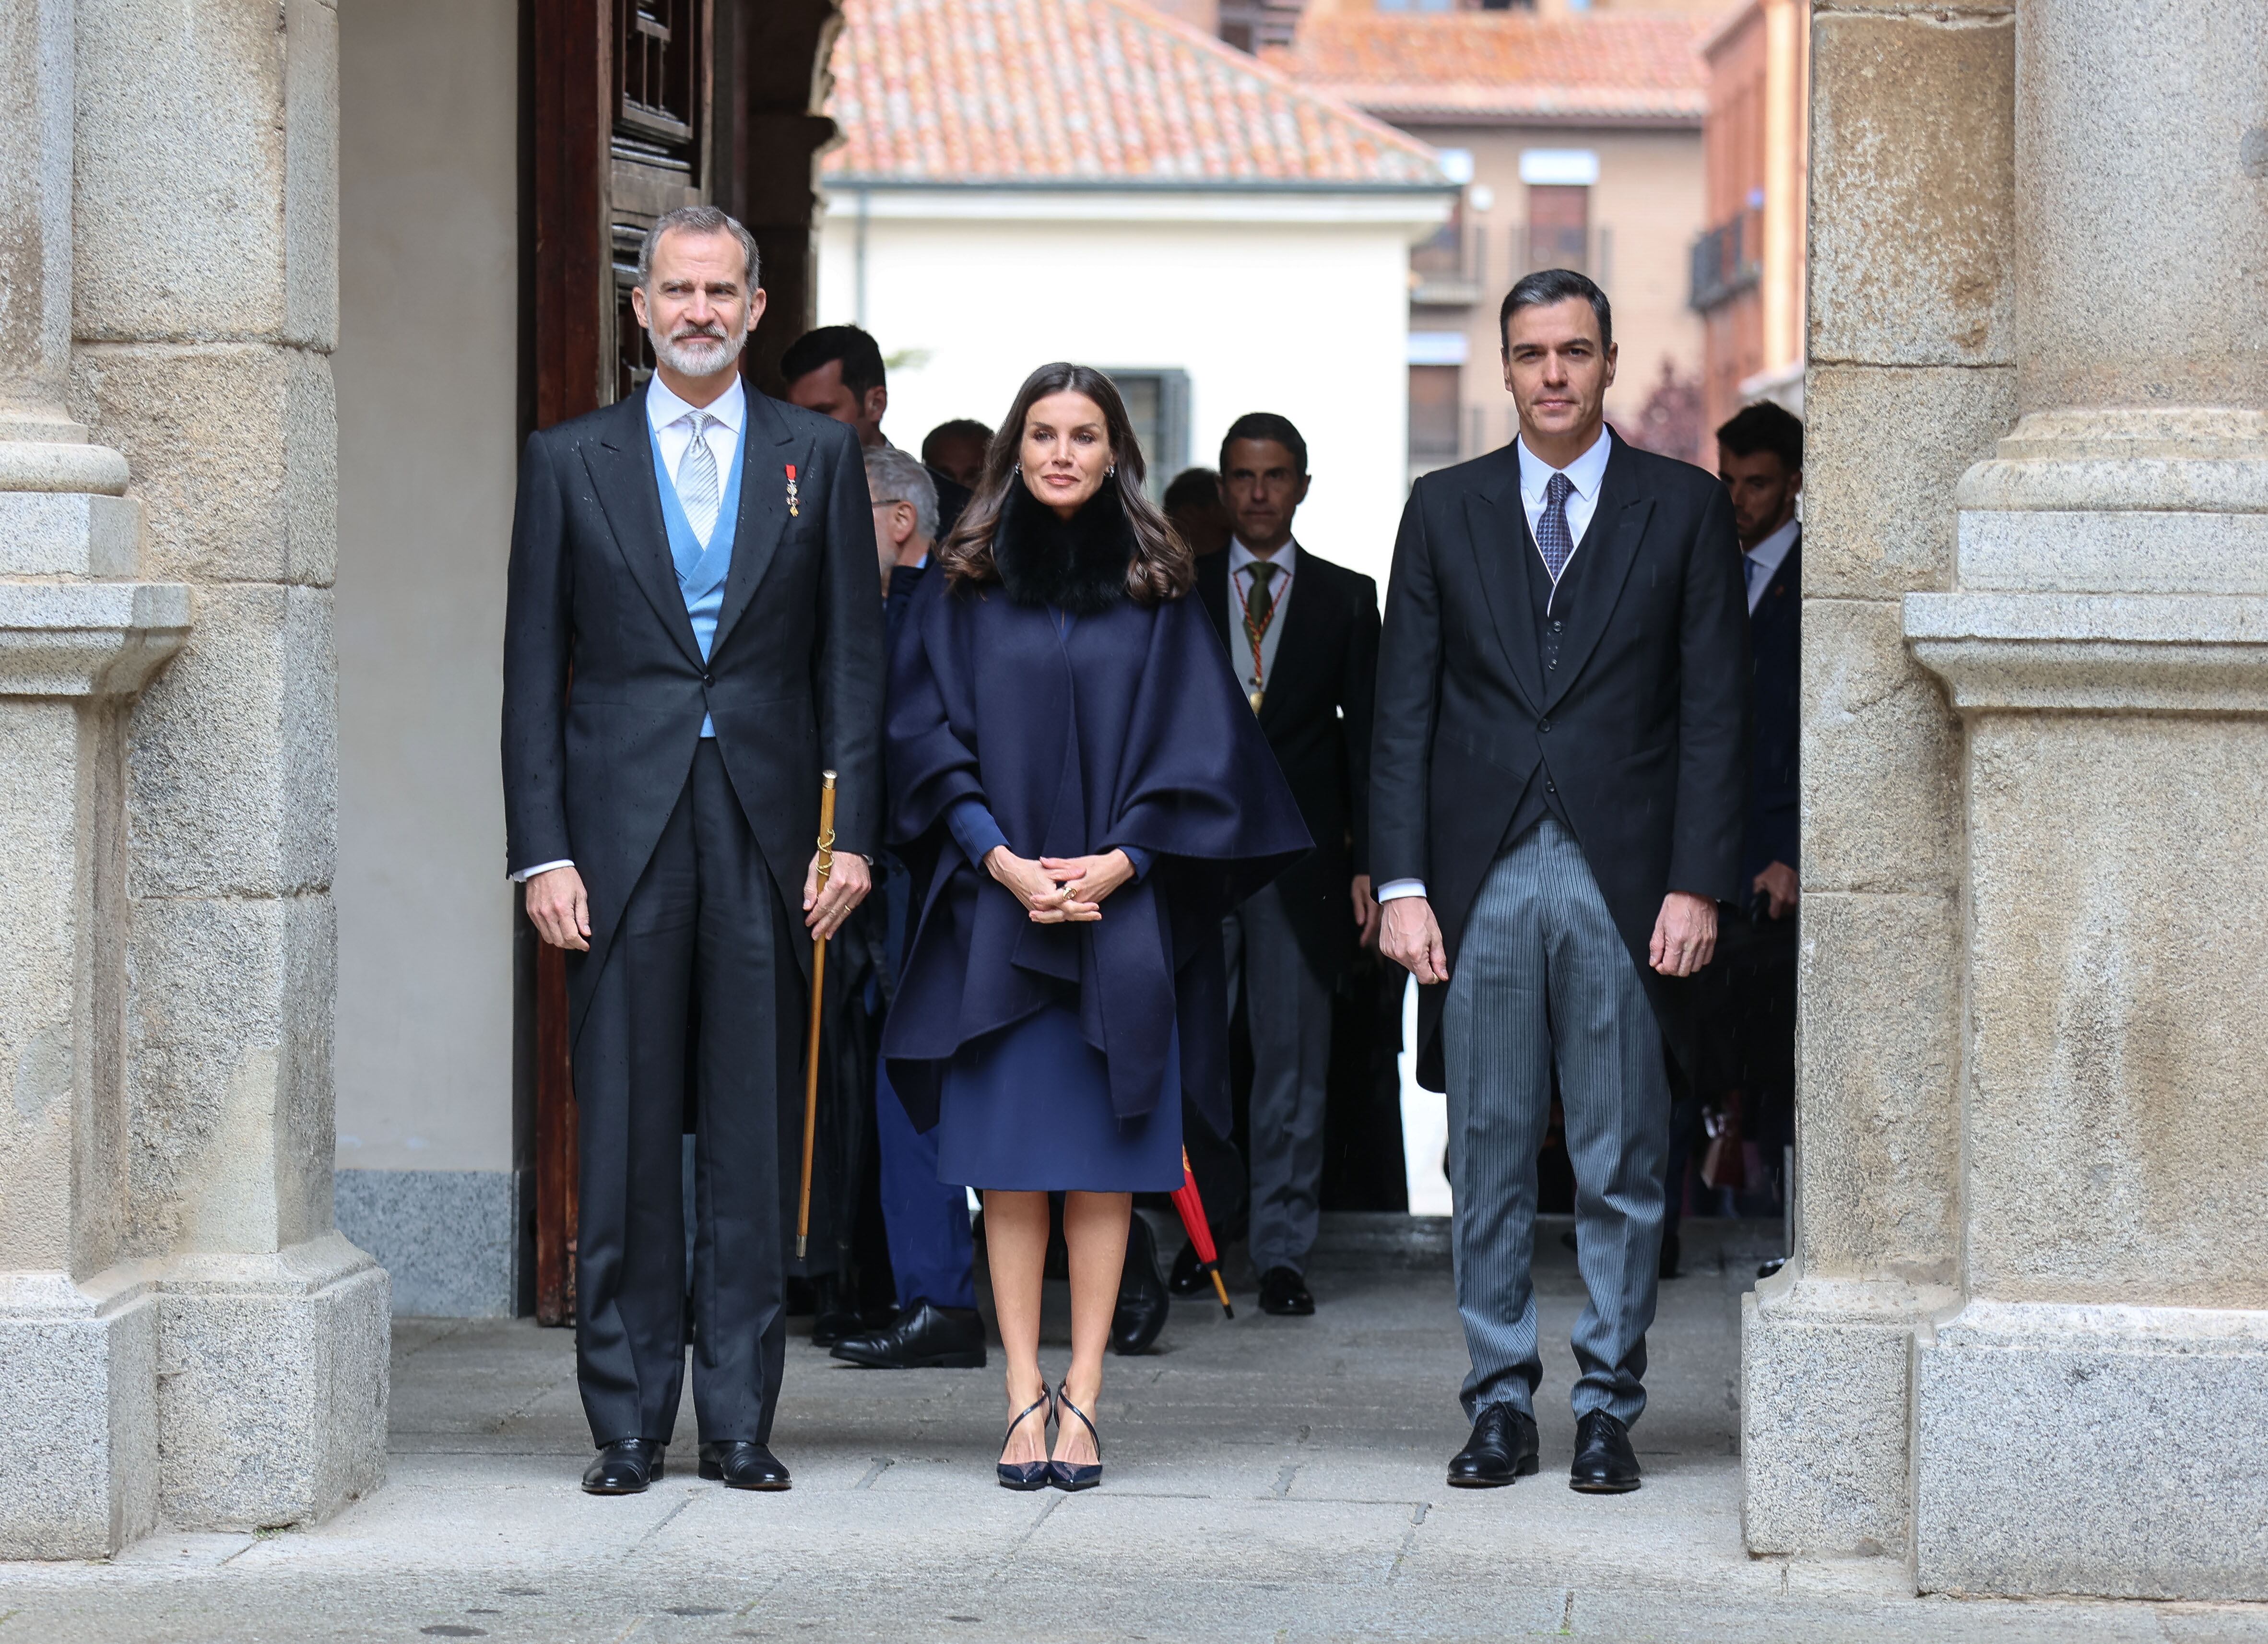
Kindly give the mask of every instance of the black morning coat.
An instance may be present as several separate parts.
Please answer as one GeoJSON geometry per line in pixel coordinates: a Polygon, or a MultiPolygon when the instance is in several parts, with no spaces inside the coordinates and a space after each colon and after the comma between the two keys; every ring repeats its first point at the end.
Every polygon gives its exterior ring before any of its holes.
{"type": "MultiPolygon", "coordinates": [[[[1356,932],[1350,888],[1352,875],[1368,872],[1368,767],[1380,623],[1375,581],[1299,548],[1290,597],[1277,620],[1284,625],[1258,721],[1290,786],[1316,848],[1278,881],[1302,953],[1315,974],[1332,984],[1354,955],[1356,932]]],[[[1238,681],[1250,678],[1250,648],[1229,583],[1229,554],[1223,551],[1198,559],[1196,596],[1219,633],[1238,681]]]]}
{"type": "Polygon", "coordinates": [[[1768,583],[1750,618],[1754,688],[1754,748],[1748,818],[1741,872],[1742,902],[1752,904],[1754,877],[1776,859],[1793,868],[1798,866],[1800,616],[1801,612],[1800,534],[1768,583]]]}
{"type": "MultiPolygon", "coordinates": [[[[861,452],[849,427],[748,389],[743,438],[745,463],[733,553],[710,660],[703,662],[670,556],[643,394],[531,436],[523,454],[509,574],[502,744],[510,871],[571,858],[590,895],[591,955],[571,971],[576,1021],[596,983],[623,907],[688,780],[705,710],[713,721],[722,760],[794,925],[799,928],[803,880],[818,837],[821,770],[836,770],[836,850],[872,856],[880,831],[880,726],[886,660],[872,515],[861,452]],[[798,498],[792,516],[787,497],[791,465],[798,498]]],[[[807,971],[808,944],[792,943],[807,971]]]]}
{"type": "MultiPolygon", "coordinates": [[[[1382,637],[1372,763],[1371,862],[1375,881],[1424,880],[1454,970],[1466,920],[1530,779],[1550,782],[1674,1046],[1683,1045],[1683,993],[1647,964],[1650,937],[1668,890],[1735,902],[1748,793],[1749,639],[1742,569],[1729,500],[1719,480],[1690,465],[1637,449],[1615,436],[1597,505],[1565,577],[1582,579],[1554,669],[1540,658],[1536,604],[1523,557],[1536,554],[1521,498],[1517,446],[1419,478],[1406,505],[1398,536],[1382,637]]],[[[1430,1088],[1445,1087],[1439,1028],[1445,985],[1421,989],[1418,1078],[1430,1088]]]]}

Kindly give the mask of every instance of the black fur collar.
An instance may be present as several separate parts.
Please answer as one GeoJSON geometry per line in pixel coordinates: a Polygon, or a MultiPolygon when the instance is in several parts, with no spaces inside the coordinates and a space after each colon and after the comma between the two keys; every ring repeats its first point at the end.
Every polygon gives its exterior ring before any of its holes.
{"type": "Polygon", "coordinates": [[[1012,602],[1030,606],[1053,606],[1079,616],[1099,614],[1127,596],[1126,571],[1134,552],[1134,531],[1111,481],[1067,521],[1033,498],[1020,479],[1011,483],[992,543],[992,556],[1005,592],[1012,602]]]}

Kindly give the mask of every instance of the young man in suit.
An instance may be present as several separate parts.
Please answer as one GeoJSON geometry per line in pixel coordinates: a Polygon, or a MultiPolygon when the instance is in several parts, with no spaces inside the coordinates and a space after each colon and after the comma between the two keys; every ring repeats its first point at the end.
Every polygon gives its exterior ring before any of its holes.
{"type": "MultiPolygon", "coordinates": [[[[888,405],[886,365],[875,338],[856,325],[839,324],[818,328],[801,335],[784,351],[779,364],[788,402],[830,417],[853,429],[863,448],[872,449],[890,444],[880,427],[888,405]]],[[[938,541],[945,540],[971,498],[971,490],[942,469],[931,467],[939,498],[938,541]]]]}
{"type": "MultiPolygon", "coordinates": [[[[1198,559],[1197,596],[1215,624],[1317,847],[1225,921],[1231,981],[1244,1000],[1255,1065],[1248,1122],[1251,1261],[1261,1274],[1260,1305],[1269,1314],[1309,1316],[1315,1306],[1303,1273],[1317,1231],[1334,986],[1378,918],[1367,870],[1368,757],[1380,624],[1375,582],[1314,555],[1295,542],[1292,519],[1310,488],[1306,440],[1286,417],[1252,412],[1232,424],[1220,449],[1220,494],[1233,530],[1227,551],[1198,559]]],[[[1176,1271],[1185,1294],[1197,1271],[1194,1251],[1184,1251],[1176,1271]]]]}
{"type": "Polygon", "coordinates": [[[1746,407],[1717,430],[1719,474],[1734,508],[1749,619],[1754,736],[1740,876],[1742,901],[1725,921],[1716,957],[1696,982],[1694,1018],[1701,1044],[1697,1079],[1679,1094],[1668,1179],[1670,1198],[1660,1271],[1675,1276],[1679,1204],[1704,1103],[1737,1089],[1741,1137],[1757,1145],[1768,1172],[1777,1176],[1793,1132],[1800,734],[1800,525],[1795,514],[1801,485],[1803,426],[1778,405],[1764,401],[1746,407]]]}
{"type": "Polygon", "coordinates": [[[1603,396],[1615,374],[1611,312],[1604,294],[1583,275],[1558,269],[1522,277],[1500,311],[1506,377],[1521,426],[1513,446],[1418,479],[1403,513],[1385,622],[1373,746],[1371,859],[1386,911],[1381,947],[1421,983],[1419,1077],[1448,1095],[1456,1288],[1472,1368],[1462,1392],[1473,1434],[1447,1471],[1455,1487],[1504,1485],[1539,1465],[1533,1399],[1542,1372],[1531,1274],[1537,1158],[1557,1068],[1577,1191],[1579,1264],[1589,1300],[1575,1328],[1577,1444],[1569,1481],[1580,1492],[1627,1492],[1640,1482],[1628,1430],[1644,1406],[1645,1335],[1654,1312],[1669,1110],[1661,1032],[1676,1027],[1670,982],[1705,965],[1715,945],[1718,903],[1736,898],[1746,785],[1747,629],[1732,511],[1723,486],[1701,469],[1631,447],[1603,426],[1603,396]]]}
{"type": "Polygon", "coordinates": [[[813,938],[833,936],[865,895],[879,829],[883,642],[871,511],[857,441],[844,427],[745,388],[737,361],[763,305],[754,237],[714,207],[688,207],[665,215],[644,239],[632,306],[659,363],[646,387],[614,405],[531,436],[523,458],[509,572],[502,745],[510,868],[542,940],[566,951],[570,1043],[578,1114],[578,1379],[598,1453],[582,1483],[593,1494],[637,1493],[662,1476],[685,1364],[687,1286],[681,1143],[688,1097],[696,1122],[693,1380],[703,1475],[741,1489],[786,1489],[790,1474],[768,1449],[784,1360],[784,1205],[792,1205],[799,1154],[802,1041],[813,938]],[[838,773],[833,875],[820,891],[815,853],[822,767],[838,773]]]}

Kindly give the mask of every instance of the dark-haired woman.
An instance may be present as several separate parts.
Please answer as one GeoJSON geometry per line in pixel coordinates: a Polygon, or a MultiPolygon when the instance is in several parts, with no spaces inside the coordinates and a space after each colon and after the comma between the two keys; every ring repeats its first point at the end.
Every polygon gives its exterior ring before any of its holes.
{"type": "Polygon", "coordinates": [[[1028,378],[993,441],[976,496],[945,546],[895,655],[886,739],[894,837],[927,886],[884,1039],[891,1079],[917,1127],[939,1127],[939,1178],[982,1191],[991,1281],[1006,1360],[1010,1421],[997,1473],[1009,1487],[1083,1489],[1100,1480],[1101,1447],[1093,1422],[1135,1193],[1182,1185],[1182,1096],[1227,1129],[1222,915],[1309,847],[1298,811],[1207,620],[1186,598],[1195,579],[1189,554],[1142,491],[1143,460],[1118,393],[1099,372],[1057,363],[1028,378]],[[1063,1192],[1073,1304],[1069,1373],[1051,1392],[1038,1361],[1041,1294],[1052,1192],[1063,1192]]]}

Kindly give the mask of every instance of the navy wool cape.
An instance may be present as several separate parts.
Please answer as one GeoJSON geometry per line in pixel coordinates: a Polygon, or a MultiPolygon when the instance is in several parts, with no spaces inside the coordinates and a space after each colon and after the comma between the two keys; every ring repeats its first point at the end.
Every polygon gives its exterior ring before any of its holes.
{"type": "Polygon", "coordinates": [[[935,1126],[944,1069],[962,1045],[1057,1003],[1076,1008],[1085,1041],[1106,1056],[1112,1106],[1122,1122],[1154,1110],[1177,1025],[1182,1090],[1217,1132],[1230,1129],[1223,916],[1312,848],[1295,802],[1207,619],[1188,597],[1146,607],[1122,598],[1099,612],[1065,619],[1053,608],[1012,601],[998,584],[946,589],[934,573],[921,590],[894,654],[885,739],[892,843],[915,873],[921,905],[881,1045],[891,1080],[917,1130],[935,1126]],[[945,819],[954,805],[973,796],[984,801],[1017,855],[1070,858],[1132,845],[1152,853],[1151,871],[1110,895],[1097,922],[1035,925],[1012,893],[962,853],[945,819]]]}

